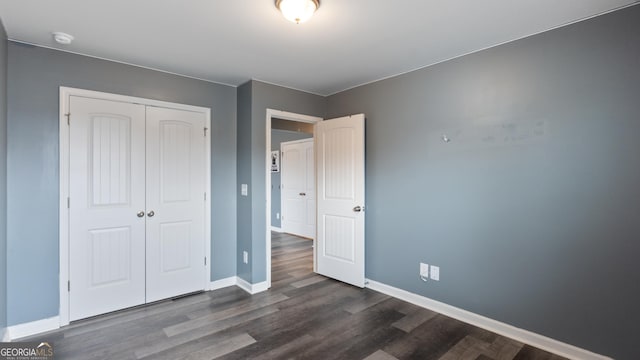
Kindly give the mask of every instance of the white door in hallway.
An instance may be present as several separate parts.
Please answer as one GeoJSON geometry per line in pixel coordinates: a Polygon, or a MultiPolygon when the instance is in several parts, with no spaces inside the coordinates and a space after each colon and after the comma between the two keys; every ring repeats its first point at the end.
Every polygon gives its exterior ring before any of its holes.
{"type": "Polygon", "coordinates": [[[75,320],[145,303],[145,151],[144,147],[145,127],[145,106],[72,96],[70,102],[73,124],[70,128],[70,244],[70,320],[75,320]]]}
{"type": "Polygon", "coordinates": [[[146,301],[151,302],[174,296],[204,289],[206,280],[205,265],[204,218],[205,204],[204,197],[205,181],[204,136],[205,116],[201,113],[153,107],[147,107],[146,175],[147,179],[147,224],[146,301]]]}
{"type": "Polygon", "coordinates": [[[316,146],[317,183],[317,212],[316,271],[320,274],[360,287],[364,287],[365,241],[364,231],[365,225],[364,209],[365,205],[364,156],[364,134],[365,118],[362,114],[318,122],[315,131],[316,146]]]}
{"type": "Polygon", "coordinates": [[[69,215],[69,317],[71,321],[205,289],[207,278],[205,259],[205,193],[206,189],[205,138],[205,114],[122,102],[74,96],[70,96],[69,215]]]}
{"type": "Polygon", "coordinates": [[[296,141],[282,143],[281,148],[282,156],[281,160],[282,208],[282,228],[284,232],[308,238],[315,238],[316,226],[315,175],[314,142],[312,138],[296,141]]]}

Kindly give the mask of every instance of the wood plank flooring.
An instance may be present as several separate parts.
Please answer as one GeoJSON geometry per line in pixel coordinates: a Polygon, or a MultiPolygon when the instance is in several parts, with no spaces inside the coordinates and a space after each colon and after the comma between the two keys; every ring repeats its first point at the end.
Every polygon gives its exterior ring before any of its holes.
{"type": "Polygon", "coordinates": [[[351,359],[384,360],[400,359],[537,360],[559,360],[563,358],[368,289],[359,289],[312,273],[312,241],[274,232],[272,243],[272,288],[268,291],[251,296],[235,286],[140,307],[76,322],[62,329],[22,341],[48,341],[54,343],[55,359],[172,359],[323,359],[351,359]]]}

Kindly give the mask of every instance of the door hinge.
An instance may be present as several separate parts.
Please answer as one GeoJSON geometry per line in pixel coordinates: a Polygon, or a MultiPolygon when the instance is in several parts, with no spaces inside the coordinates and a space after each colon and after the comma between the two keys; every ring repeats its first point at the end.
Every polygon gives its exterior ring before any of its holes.
{"type": "Polygon", "coordinates": [[[69,126],[70,124],[70,115],[72,114],[68,113],[64,115],[67,117],[67,122],[69,126]]]}
{"type": "Polygon", "coordinates": [[[70,281],[68,281],[68,292],[70,292],[70,281]]]}
{"type": "Polygon", "coordinates": [[[207,198],[207,194],[205,191],[204,195],[204,199],[206,202],[207,198]]]}
{"type": "Polygon", "coordinates": [[[204,260],[204,264],[206,267],[207,263],[207,259],[205,256],[204,260]]]}
{"type": "Polygon", "coordinates": [[[70,206],[70,197],[68,197],[67,200],[67,207],[69,210],[70,206]]]}
{"type": "Polygon", "coordinates": [[[204,135],[206,138],[208,128],[206,127],[204,127],[204,135]]]}

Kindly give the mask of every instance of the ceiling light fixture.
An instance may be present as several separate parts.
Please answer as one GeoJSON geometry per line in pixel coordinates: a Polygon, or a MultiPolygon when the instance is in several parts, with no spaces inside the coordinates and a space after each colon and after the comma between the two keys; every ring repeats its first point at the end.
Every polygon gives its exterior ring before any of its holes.
{"type": "Polygon", "coordinates": [[[68,45],[74,40],[73,36],[66,33],[60,32],[53,32],[52,34],[55,41],[60,44],[64,45],[68,45]]]}
{"type": "Polygon", "coordinates": [[[302,23],[310,19],[316,10],[319,8],[320,4],[319,0],[276,0],[275,2],[276,6],[282,13],[285,18],[290,21],[294,22],[298,24],[302,23]]]}

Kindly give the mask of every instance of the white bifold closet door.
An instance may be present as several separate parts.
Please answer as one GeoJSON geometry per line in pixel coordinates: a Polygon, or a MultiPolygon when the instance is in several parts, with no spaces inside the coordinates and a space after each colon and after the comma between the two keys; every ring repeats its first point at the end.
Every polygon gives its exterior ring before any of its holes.
{"type": "Polygon", "coordinates": [[[204,257],[204,194],[205,190],[204,155],[204,116],[200,113],[152,107],[147,107],[146,175],[147,179],[147,222],[146,301],[150,302],[203,289],[206,279],[204,257]]]}
{"type": "Polygon", "coordinates": [[[70,128],[70,205],[69,267],[70,271],[70,320],[80,319],[203,289],[205,284],[204,245],[204,120],[204,114],[160,108],[148,107],[143,105],[72,96],[70,100],[71,123],[70,128]]]}

